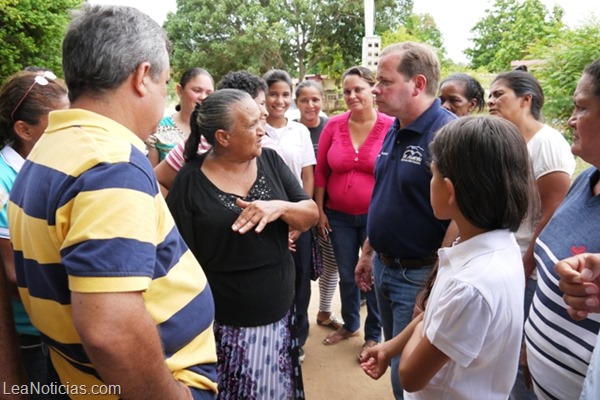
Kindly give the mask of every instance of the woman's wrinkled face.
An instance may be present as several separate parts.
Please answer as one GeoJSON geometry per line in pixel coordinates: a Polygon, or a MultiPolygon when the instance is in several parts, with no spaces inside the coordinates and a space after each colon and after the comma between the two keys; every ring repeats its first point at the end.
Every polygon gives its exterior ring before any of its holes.
{"type": "Polygon", "coordinates": [[[444,108],[452,112],[459,117],[468,115],[475,109],[476,103],[476,99],[468,99],[465,94],[466,90],[466,83],[461,81],[445,81],[440,88],[440,92],[439,97],[444,108]]]}
{"type": "Polygon", "coordinates": [[[523,112],[522,103],[523,98],[518,97],[514,91],[504,83],[505,82],[501,80],[493,83],[490,89],[490,93],[488,99],[488,108],[490,115],[496,115],[515,123],[523,112]]]}
{"type": "Polygon", "coordinates": [[[251,159],[260,156],[262,150],[261,141],[265,133],[264,127],[262,122],[263,114],[254,99],[245,99],[233,105],[232,110],[234,121],[232,129],[228,131],[230,143],[228,150],[233,153],[244,159],[251,159]]]}
{"type": "Polygon", "coordinates": [[[585,73],[580,80],[574,93],[573,99],[574,103],[574,109],[572,114],[568,121],[569,126],[573,129],[571,150],[573,154],[580,157],[585,161],[600,169],[600,98],[594,94],[594,84],[592,78],[585,73]]]}

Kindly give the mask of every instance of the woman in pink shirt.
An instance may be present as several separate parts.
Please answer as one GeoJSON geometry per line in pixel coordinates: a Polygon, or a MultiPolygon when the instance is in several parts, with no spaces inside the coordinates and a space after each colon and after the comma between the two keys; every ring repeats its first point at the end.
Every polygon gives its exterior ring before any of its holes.
{"type": "MultiPolygon", "coordinates": [[[[319,141],[315,179],[315,199],[320,210],[319,235],[330,235],[340,275],[340,292],[344,325],[324,339],[323,343],[327,345],[335,344],[342,340],[358,334],[360,326],[360,292],[354,281],[354,270],[358,260],[360,249],[366,237],[367,212],[374,184],[374,168],[375,160],[380,151],[385,136],[394,119],[375,110],[371,90],[376,82],[371,69],[357,66],[348,69],[343,75],[343,95],[349,111],[343,114],[331,117],[322,132],[319,141]]],[[[368,314],[365,324],[364,342],[363,349],[373,346],[381,340],[381,326],[374,292],[368,292],[366,297],[368,314]]]]}

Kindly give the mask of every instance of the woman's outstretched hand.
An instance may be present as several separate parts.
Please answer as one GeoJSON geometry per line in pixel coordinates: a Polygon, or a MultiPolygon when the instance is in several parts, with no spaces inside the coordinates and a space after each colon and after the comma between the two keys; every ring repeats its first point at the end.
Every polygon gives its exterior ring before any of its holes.
{"type": "Polygon", "coordinates": [[[238,198],[235,203],[243,210],[232,226],[232,230],[241,234],[245,234],[246,233],[255,227],[255,232],[260,233],[265,227],[269,223],[278,219],[282,213],[281,201],[276,200],[266,201],[260,200],[249,202],[238,198]]]}

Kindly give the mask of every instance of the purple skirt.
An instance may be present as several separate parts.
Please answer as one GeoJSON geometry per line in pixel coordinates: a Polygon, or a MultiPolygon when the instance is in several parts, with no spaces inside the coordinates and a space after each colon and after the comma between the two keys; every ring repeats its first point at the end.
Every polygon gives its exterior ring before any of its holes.
{"type": "Polygon", "coordinates": [[[214,327],[218,360],[217,364],[219,399],[226,400],[262,400],[273,399],[278,400],[305,399],[299,358],[299,349],[295,331],[293,312],[289,312],[286,316],[279,321],[266,325],[255,327],[240,327],[220,324],[215,320],[214,327]]]}

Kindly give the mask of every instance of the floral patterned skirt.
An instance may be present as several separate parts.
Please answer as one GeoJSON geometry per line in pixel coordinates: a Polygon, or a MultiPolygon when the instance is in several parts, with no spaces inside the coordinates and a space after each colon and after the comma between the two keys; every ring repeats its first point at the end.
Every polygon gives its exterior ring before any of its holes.
{"type": "Polygon", "coordinates": [[[217,364],[219,399],[224,400],[265,400],[269,399],[282,400],[300,400],[305,399],[300,365],[298,342],[295,333],[295,320],[293,312],[289,312],[284,318],[278,321],[267,325],[255,327],[240,327],[220,324],[215,320],[214,327],[218,360],[217,364]]]}

